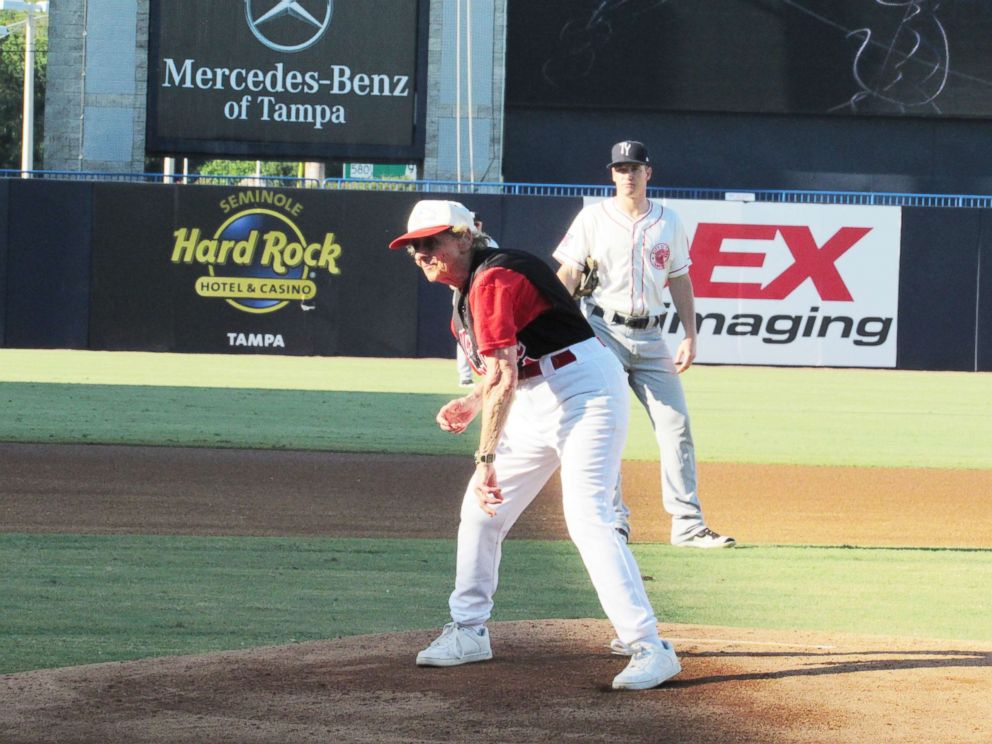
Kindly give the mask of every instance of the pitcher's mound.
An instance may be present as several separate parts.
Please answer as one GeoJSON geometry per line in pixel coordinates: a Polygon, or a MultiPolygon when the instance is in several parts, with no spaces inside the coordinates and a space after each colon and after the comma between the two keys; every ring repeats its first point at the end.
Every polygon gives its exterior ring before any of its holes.
{"type": "Polygon", "coordinates": [[[493,661],[445,669],[417,668],[415,653],[436,636],[436,630],[350,638],[278,647],[31,672],[0,677],[0,728],[5,742],[219,742],[289,744],[300,742],[784,742],[927,741],[984,742],[992,741],[992,716],[988,708],[988,690],[992,688],[992,644],[680,625],[662,626],[682,658],[683,673],[657,690],[614,693],[609,684],[627,661],[610,653],[611,626],[603,620],[555,620],[492,623],[493,661]]]}

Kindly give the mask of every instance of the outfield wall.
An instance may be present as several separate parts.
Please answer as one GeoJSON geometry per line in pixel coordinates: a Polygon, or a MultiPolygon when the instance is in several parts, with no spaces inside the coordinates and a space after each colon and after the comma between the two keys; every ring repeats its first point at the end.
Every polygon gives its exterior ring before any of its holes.
{"type": "MultiPolygon", "coordinates": [[[[5,347],[164,351],[202,353],[434,357],[453,357],[454,343],[447,332],[451,293],[447,287],[428,285],[404,253],[387,251],[387,241],[404,229],[406,216],[419,193],[121,183],[0,180],[0,342],[5,347]]],[[[989,210],[673,201],[664,203],[682,213],[692,244],[702,363],[877,367],[936,370],[992,370],[992,252],[989,210]]],[[[500,246],[524,249],[551,262],[550,254],[585,200],[577,198],[463,194],[454,196],[475,211],[500,246]]],[[[678,318],[671,312],[663,325],[674,341],[680,336],[678,318]]]]}

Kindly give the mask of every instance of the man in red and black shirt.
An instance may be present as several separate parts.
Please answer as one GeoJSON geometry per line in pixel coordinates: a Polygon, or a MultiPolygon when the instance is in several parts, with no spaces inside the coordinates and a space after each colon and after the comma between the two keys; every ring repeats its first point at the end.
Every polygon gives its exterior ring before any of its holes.
{"type": "Polygon", "coordinates": [[[448,284],[456,291],[452,330],[481,379],[472,392],[443,406],[435,419],[443,430],[460,434],[481,413],[481,431],[475,471],[463,500],[458,538],[456,583],[449,604],[452,620],[434,642],[417,656],[419,666],[451,666],[493,658],[486,624],[491,614],[503,539],[517,519],[560,465],[565,520],[607,615],[632,659],[612,683],[616,689],[647,689],[675,676],[682,668],[670,643],[661,639],[636,561],[613,527],[612,493],[619,472],[629,413],[624,372],[614,356],[599,341],[550,267],[529,253],[489,248],[487,238],[475,229],[471,212],[457,202],[428,200],[418,202],[409,217],[407,232],[390,243],[390,249],[405,247],[429,281],[448,284]]]}

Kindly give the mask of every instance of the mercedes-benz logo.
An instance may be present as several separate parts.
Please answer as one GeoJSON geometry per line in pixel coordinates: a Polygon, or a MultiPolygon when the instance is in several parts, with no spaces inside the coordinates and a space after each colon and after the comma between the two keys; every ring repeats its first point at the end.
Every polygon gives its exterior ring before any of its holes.
{"type": "Polygon", "coordinates": [[[333,0],[245,0],[247,22],[252,32],[261,43],[272,50],[283,52],[295,52],[304,50],[317,42],[330,26],[333,8],[333,0]]]}

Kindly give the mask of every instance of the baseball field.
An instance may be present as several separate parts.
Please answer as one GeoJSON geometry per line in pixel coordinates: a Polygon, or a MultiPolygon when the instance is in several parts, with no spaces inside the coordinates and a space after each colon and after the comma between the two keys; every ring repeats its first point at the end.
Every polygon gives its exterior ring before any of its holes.
{"type": "Polygon", "coordinates": [[[614,742],[989,742],[992,730],[992,376],[985,374],[696,366],[683,377],[698,447],[702,506],[713,529],[736,536],[740,547],[727,551],[693,551],[667,546],[668,520],[660,506],[656,452],[647,418],[637,407],[625,453],[624,484],[633,512],[633,547],[664,634],[675,643],[685,671],[660,689],[637,693],[614,693],[608,685],[626,661],[609,653],[612,634],[564,527],[557,483],[553,480],[511,533],[492,625],[494,661],[444,670],[416,668],[413,658],[444,622],[453,575],[457,513],[478,429],[456,437],[433,426],[436,408],[459,393],[453,361],[5,350],[0,350],[0,557],[4,575],[0,614],[0,740],[7,742],[614,742]]]}

